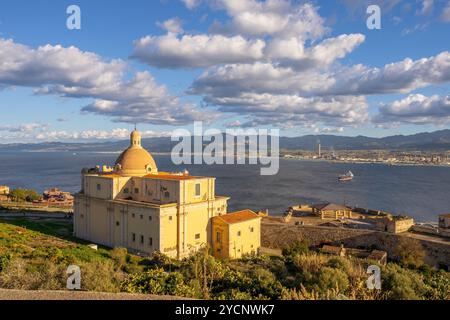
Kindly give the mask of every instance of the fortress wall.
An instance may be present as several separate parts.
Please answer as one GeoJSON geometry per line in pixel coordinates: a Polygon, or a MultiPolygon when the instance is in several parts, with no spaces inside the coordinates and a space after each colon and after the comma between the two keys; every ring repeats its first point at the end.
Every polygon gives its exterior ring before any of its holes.
{"type": "MultiPolygon", "coordinates": [[[[388,257],[392,257],[394,249],[400,237],[405,237],[405,235],[392,234],[376,231],[313,226],[302,226],[262,223],[261,230],[261,244],[263,247],[280,249],[297,241],[307,239],[312,246],[319,246],[326,244],[338,245],[342,244],[347,247],[358,248],[374,248],[388,252],[388,257]]],[[[431,265],[445,265],[450,266],[450,245],[426,240],[418,239],[421,243],[426,253],[425,262],[431,265]]]]}

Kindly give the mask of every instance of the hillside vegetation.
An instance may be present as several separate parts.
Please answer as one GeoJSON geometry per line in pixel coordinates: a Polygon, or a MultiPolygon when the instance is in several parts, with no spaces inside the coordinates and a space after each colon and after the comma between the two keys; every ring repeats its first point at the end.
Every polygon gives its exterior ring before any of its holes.
{"type": "Polygon", "coordinates": [[[382,291],[370,290],[366,288],[367,270],[370,261],[329,256],[310,251],[306,243],[299,243],[283,251],[283,256],[250,256],[237,261],[221,261],[213,258],[205,250],[183,261],[175,261],[161,254],[156,254],[149,258],[142,258],[129,253],[123,248],[94,250],[71,237],[71,228],[68,222],[48,219],[36,221],[22,219],[0,220],[0,288],[11,289],[42,290],[65,290],[67,277],[66,272],[68,265],[73,264],[80,266],[82,290],[92,291],[174,295],[192,298],[217,299],[294,299],[298,300],[321,299],[450,299],[450,276],[448,272],[433,270],[423,265],[413,267],[394,263],[382,267],[382,291]]]}

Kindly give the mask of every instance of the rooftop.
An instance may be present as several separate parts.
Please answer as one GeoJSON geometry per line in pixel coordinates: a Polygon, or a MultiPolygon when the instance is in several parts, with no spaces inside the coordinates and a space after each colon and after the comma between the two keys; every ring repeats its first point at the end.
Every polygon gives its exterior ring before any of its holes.
{"type": "Polygon", "coordinates": [[[448,214],[440,214],[439,217],[444,218],[450,218],[450,213],[446,213],[448,214]]]}
{"type": "Polygon", "coordinates": [[[228,224],[232,224],[250,220],[255,219],[260,217],[257,214],[251,210],[246,209],[248,210],[244,210],[231,213],[215,217],[213,218],[220,219],[223,221],[228,224]]]}
{"type": "Polygon", "coordinates": [[[323,245],[322,249],[321,250],[322,252],[331,254],[340,255],[343,249],[344,251],[345,249],[346,248],[335,246],[327,245],[323,245]]]}
{"type": "Polygon", "coordinates": [[[399,221],[408,220],[412,219],[411,217],[402,215],[394,215],[396,216],[391,216],[392,220],[399,221]]]}
{"type": "MultiPolygon", "coordinates": [[[[171,173],[165,172],[157,172],[159,173],[150,174],[143,176],[143,178],[152,179],[174,180],[191,180],[204,178],[206,177],[194,176],[193,176],[186,174],[171,173]]],[[[125,176],[120,174],[112,172],[114,173],[103,173],[99,174],[99,177],[108,178],[112,178],[110,179],[123,177],[125,176]]]]}
{"type": "Polygon", "coordinates": [[[322,204],[316,204],[312,206],[314,208],[320,210],[350,210],[351,208],[344,205],[337,204],[331,203],[326,203],[322,204]]]}

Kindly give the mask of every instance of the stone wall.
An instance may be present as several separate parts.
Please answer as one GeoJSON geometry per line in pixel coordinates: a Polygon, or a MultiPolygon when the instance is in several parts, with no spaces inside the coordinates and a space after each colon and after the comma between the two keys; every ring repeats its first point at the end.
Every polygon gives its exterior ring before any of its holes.
{"type": "Polygon", "coordinates": [[[400,233],[408,231],[414,224],[414,221],[411,217],[410,219],[394,220],[392,221],[390,226],[388,226],[388,231],[391,232],[396,233],[400,233]]]}
{"type": "MultiPolygon", "coordinates": [[[[302,226],[262,223],[261,230],[261,246],[269,248],[282,248],[296,241],[307,239],[311,245],[319,247],[325,244],[339,245],[342,244],[347,247],[356,248],[367,248],[383,250],[387,252],[389,258],[393,257],[393,251],[400,237],[405,237],[405,235],[392,234],[376,231],[314,226],[302,226]]],[[[443,243],[419,239],[426,253],[425,262],[433,266],[443,265],[450,266],[450,245],[443,243]]]]}

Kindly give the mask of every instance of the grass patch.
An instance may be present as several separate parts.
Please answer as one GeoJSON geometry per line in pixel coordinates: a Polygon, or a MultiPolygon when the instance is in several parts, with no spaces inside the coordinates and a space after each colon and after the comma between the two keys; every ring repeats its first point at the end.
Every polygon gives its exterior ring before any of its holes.
{"type": "Polygon", "coordinates": [[[12,289],[41,289],[64,290],[66,286],[66,272],[68,265],[75,264],[80,266],[82,274],[82,290],[118,292],[122,281],[126,274],[123,270],[133,270],[140,273],[144,268],[138,265],[139,258],[130,258],[128,252],[124,251],[125,258],[119,260],[114,254],[115,250],[101,247],[97,251],[86,246],[86,242],[71,237],[72,229],[70,221],[51,219],[37,219],[15,218],[13,219],[0,219],[0,287],[12,289]]]}

